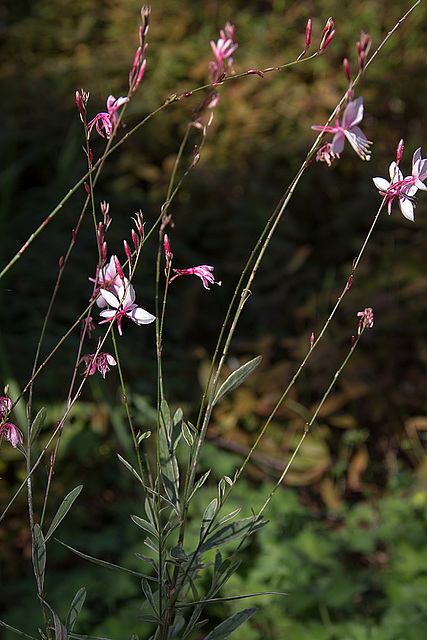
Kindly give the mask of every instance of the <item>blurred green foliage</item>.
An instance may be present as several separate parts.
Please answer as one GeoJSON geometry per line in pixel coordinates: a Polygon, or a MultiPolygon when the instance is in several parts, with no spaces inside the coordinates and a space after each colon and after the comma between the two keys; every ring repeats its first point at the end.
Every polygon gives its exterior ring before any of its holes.
{"type": "MultiPolygon", "coordinates": [[[[421,639],[427,568],[422,548],[427,467],[425,461],[426,418],[427,200],[420,194],[414,225],[403,220],[396,206],[391,217],[383,216],[335,321],[264,438],[235,499],[256,507],[259,488],[279,476],[307,419],[342,360],[357,328],[356,311],[372,305],[376,321],[347,367],[286,481],[300,490],[282,490],[271,508],[272,523],[251,544],[247,572],[230,586],[234,591],[278,588],[291,594],[284,600],[264,597],[259,614],[241,629],[247,639],[268,637],[369,639],[421,639]]],[[[309,125],[323,123],[347,87],[341,59],[347,55],[353,74],[357,69],[356,42],[361,28],[373,36],[373,50],[412,2],[315,0],[209,0],[205,2],[164,0],[152,3],[146,75],[125,114],[126,131],[171,96],[207,82],[210,42],[228,19],[236,25],[235,71],[274,66],[294,59],[304,46],[306,20],[312,16],[314,47],[330,14],[335,18],[336,35],[325,55],[281,73],[250,77],[226,84],[200,161],[172,206],[174,226],[170,231],[175,267],[212,263],[223,286],[206,293],[196,280],[180,278],[170,292],[165,330],[164,365],[167,391],[172,401],[183,403],[187,417],[192,419],[217,331],[248,253],[315,137],[309,125]]],[[[389,41],[358,87],[365,103],[364,132],[374,143],[371,163],[362,163],[348,147],[332,168],[312,163],[296,193],[258,274],[232,348],[229,367],[263,353],[263,364],[244,386],[216,407],[204,464],[215,458],[218,476],[233,473],[306,352],[312,331],[317,334],[342,288],[380,201],[371,176],[386,175],[400,137],[407,143],[402,164],[408,170],[412,153],[419,145],[427,155],[425,112],[427,107],[425,36],[427,9],[422,3],[389,41]]],[[[135,1],[61,0],[6,1],[0,8],[1,59],[0,136],[0,260],[4,265],[85,170],[83,138],[74,98],[76,88],[90,91],[90,115],[104,109],[108,94],[124,95],[137,40],[139,4],[135,1]]],[[[129,442],[115,373],[104,381],[94,377],[66,427],[53,497],[57,500],[82,481],[86,490],[67,521],[68,542],[86,552],[134,567],[142,543],[135,526],[122,527],[137,499],[114,454],[128,450],[129,442]]],[[[158,216],[177,149],[201,94],[197,94],[164,110],[110,158],[97,188],[98,200],[108,200],[113,221],[108,237],[110,253],[121,253],[123,237],[129,239],[132,215],[141,208],[148,228],[158,216]]],[[[37,340],[55,280],[58,260],[65,253],[84,198],[84,191],[78,192],[12,269],[0,290],[0,366],[2,382],[21,389],[29,377],[37,340]]],[[[91,567],[59,548],[48,557],[55,568],[47,587],[58,595],[58,610],[63,614],[83,580],[90,594],[81,619],[82,631],[127,638],[133,631],[144,637],[136,620],[141,599],[138,583],[91,567]],[[105,600],[93,598],[103,580],[105,600]]],[[[31,629],[38,609],[27,568],[29,545],[24,501],[17,503],[0,533],[2,543],[12,550],[1,579],[11,610],[9,620],[18,624],[24,606],[31,629]]],[[[96,256],[91,220],[84,221],[53,315],[42,355],[46,355],[87,302],[96,256]]],[[[152,426],[155,389],[153,332],[129,325],[120,343],[133,409],[144,430],[152,426]]],[[[69,340],[34,386],[38,404],[50,407],[45,433],[57,423],[75,354],[77,334],[69,340]]],[[[135,283],[139,302],[153,312],[155,243],[148,244],[135,283]]],[[[0,503],[6,505],[11,488],[25,477],[17,455],[2,445],[0,503]]],[[[195,131],[185,155],[188,163],[199,140],[195,131]]],[[[41,504],[45,479],[41,469],[36,476],[41,504]]],[[[102,151],[102,140],[93,140],[95,157],[102,151]]],[[[201,492],[202,509],[209,499],[201,492]]]]}

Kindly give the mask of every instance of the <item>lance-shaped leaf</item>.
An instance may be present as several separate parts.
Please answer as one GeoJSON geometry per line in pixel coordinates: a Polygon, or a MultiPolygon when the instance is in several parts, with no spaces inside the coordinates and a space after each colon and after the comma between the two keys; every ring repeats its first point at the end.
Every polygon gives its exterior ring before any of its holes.
{"type": "Polygon", "coordinates": [[[256,520],[253,518],[249,517],[226,525],[218,529],[204,541],[199,550],[202,554],[211,549],[224,545],[251,534],[264,526],[269,521],[263,521],[261,517],[256,520]]]}
{"type": "Polygon", "coordinates": [[[46,407],[42,407],[34,419],[31,425],[30,430],[30,444],[32,444],[36,438],[40,431],[44,423],[46,416],[46,407]]]}
{"type": "Polygon", "coordinates": [[[189,503],[191,499],[199,488],[202,486],[208,477],[211,471],[211,469],[204,473],[195,484],[189,495],[187,500],[187,504],[189,503]]]}
{"type": "Polygon", "coordinates": [[[72,601],[66,620],[65,625],[68,632],[72,631],[74,625],[82,609],[86,596],[86,590],[83,586],[82,588],[78,590],[72,601]]]}
{"type": "Polygon", "coordinates": [[[34,538],[33,561],[36,572],[40,579],[42,588],[44,584],[44,580],[46,561],[46,550],[45,543],[42,531],[39,524],[34,524],[34,538]]]}
{"type": "Polygon", "coordinates": [[[202,540],[206,532],[210,526],[214,519],[217,512],[218,500],[215,498],[210,502],[206,508],[202,518],[200,533],[200,539],[202,540]]]}
{"type": "Polygon", "coordinates": [[[49,604],[45,601],[43,601],[45,605],[49,608],[53,616],[54,624],[55,636],[55,640],[68,640],[68,633],[66,627],[62,623],[59,617],[49,604]]]}
{"type": "MultiPolygon", "coordinates": [[[[168,405],[164,399],[161,405],[160,415],[159,436],[159,447],[160,469],[163,484],[166,495],[172,504],[177,514],[180,514],[179,487],[179,470],[174,448],[177,444],[177,437],[176,433],[178,430],[175,426],[175,416],[172,424],[168,405]]],[[[181,434],[181,422],[179,425],[179,434],[181,434]]]]}
{"type": "Polygon", "coordinates": [[[138,480],[142,485],[144,485],[143,481],[140,475],[139,474],[130,463],[123,458],[120,454],[116,454],[118,458],[122,463],[138,480]]]}
{"type": "Polygon", "coordinates": [[[257,356],[257,357],[248,362],[232,373],[221,386],[218,391],[212,404],[213,407],[218,401],[221,398],[227,393],[239,387],[242,383],[258,366],[262,360],[262,356],[257,356]]]}
{"type": "Polygon", "coordinates": [[[50,537],[59,525],[66,515],[70,509],[72,505],[80,493],[84,485],[79,485],[71,491],[64,499],[57,511],[52,521],[45,538],[45,542],[50,537]]]}
{"type": "Polygon", "coordinates": [[[61,541],[55,538],[58,542],[80,557],[93,563],[111,570],[127,574],[141,578],[145,578],[149,580],[153,580],[152,576],[148,576],[145,574],[128,569],[119,565],[114,564],[88,555],[83,553],[61,541]]]}
{"type": "Polygon", "coordinates": [[[233,615],[229,618],[221,623],[205,637],[205,640],[224,640],[230,636],[234,631],[251,617],[258,609],[253,607],[244,610],[233,615]]]}

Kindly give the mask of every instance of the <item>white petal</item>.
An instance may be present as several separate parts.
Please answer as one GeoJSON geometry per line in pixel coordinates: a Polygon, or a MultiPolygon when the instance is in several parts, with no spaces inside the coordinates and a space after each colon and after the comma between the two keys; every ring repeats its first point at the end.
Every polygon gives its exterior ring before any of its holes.
{"type": "Polygon", "coordinates": [[[113,319],[116,313],[114,310],[104,310],[100,312],[100,316],[105,318],[107,320],[113,319]]]}
{"type": "Polygon", "coordinates": [[[130,318],[138,325],[147,324],[152,322],[157,318],[142,308],[140,307],[136,307],[126,314],[130,318]]]}
{"type": "MultiPolygon", "coordinates": [[[[114,294],[110,292],[105,289],[100,289],[100,293],[101,295],[109,305],[116,309],[118,308],[120,303],[119,301],[114,294]]],[[[103,312],[101,312],[101,316],[103,312]]]]}
{"type": "Polygon", "coordinates": [[[353,101],[349,102],[344,112],[342,123],[343,128],[347,129],[359,123],[363,118],[364,109],[363,104],[363,97],[361,96],[353,101]]]}
{"type": "Polygon", "coordinates": [[[413,204],[410,199],[400,197],[399,200],[399,206],[402,213],[404,217],[411,221],[414,221],[414,209],[413,204]]]}
{"type": "Polygon", "coordinates": [[[378,190],[383,192],[387,191],[388,187],[390,186],[390,182],[385,179],[381,177],[375,177],[374,179],[373,177],[373,181],[378,190]]]}

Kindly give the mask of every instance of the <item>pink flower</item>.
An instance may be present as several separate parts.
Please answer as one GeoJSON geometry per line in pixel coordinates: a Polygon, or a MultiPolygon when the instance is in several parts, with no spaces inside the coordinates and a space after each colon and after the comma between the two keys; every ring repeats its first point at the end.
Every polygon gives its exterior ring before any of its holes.
{"type": "Polygon", "coordinates": [[[102,137],[111,138],[114,129],[118,121],[118,116],[117,111],[121,106],[129,101],[129,97],[121,97],[117,99],[112,95],[110,95],[107,100],[107,112],[99,112],[88,125],[88,135],[90,135],[94,126],[95,126],[97,131],[102,137]]]}
{"type": "MultiPolygon", "coordinates": [[[[97,296],[102,288],[117,294],[119,288],[122,284],[121,279],[116,266],[117,260],[117,256],[113,255],[110,260],[107,266],[103,267],[102,271],[102,275],[98,273],[97,282],[97,288],[94,293],[94,296],[97,296]]],[[[107,306],[106,300],[100,295],[95,302],[99,308],[103,308],[107,306]]],[[[94,278],[89,278],[90,281],[95,282],[94,278]]]]}
{"type": "Polygon", "coordinates": [[[412,168],[412,175],[404,178],[402,173],[397,163],[393,161],[389,166],[390,182],[383,178],[379,177],[372,178],[374,183],[381,195],[386,196],[388,203],[388,212],[390,215],[393,200],[397,197],[399,202],[399,206],[403,216],[409,220],[414,221],[414,199],[416,192],[420,189],[426,191],[427,189],[423,182],[427,177],[427,160],[421,158],[421,148],[418,148],[413,155],[412,168]]]}
{"type": "Polygon", "coordinates": [[[362,311],[358,312],[357,315],[360,319],[358,327],[358,335],[360,335],[362,331],[366,328],[372,328],[374,324],[374,316],[372,308],[366,308],[362,311]]]}
{"type": "Polygon", "coordinates": [[[119,333],[122,336],[121,321],[125,315],[138,325],[148,324],[156,320],[154,316],[142,308],[137,306],[134,301],[136,296],[133,286],[124,278],[125,284],[123,285],[121,281],[119,285],[114,287],[114,293],[105,289],[101,288],[100,293],[107,303],[112,309],[103,310],[100,314],[105,320],[100,321],[100,324],[116,320],[119,333]]]}
{"type": "Polygon", "coordinates": [[[17,448],[17,445],[23,443],[23,436],[20,430],[13,424],[9,422],[5,422],[0,427],[0,435],[4,437],[8,441],[11,443],[14,448],[17,448]]]}
{"type": "Polygon", "coordinates": [[[5,419],[9,412],[11,411],[12,407],[12,402],[9,397],[5,396],[1,396],[3,397],[0,397],[0,417],[1,419],[5,419]]]}
{"type": "Polygon", "coordinates": [[[101,374],[104,379],[106,374],[110,369],[110,366],[114,366],[118,364],[112,355],[100,351],[98,354],[91,354],[83,356],[81,360],[85,362],[86,366],[86,371],[87,375],[93,375],[98,370],[101,374]]]}
{"type": "Polygon", "coordinates": [[[344,111],[341,126],[337,117],[335,126],[328,126],[312,125],[312,129],[335,134],[329,151],[335,156],[339,157],[344,148],[345,139],[347,138],[354,150],[362,160],[370,160],[370,152],[369,147],[372,143],[366,137],[358,125],[363,118],[364,111],[363,102],[362,96],[348,103],[344,111]]]}
{"type": "Polygon", "coordinates": [[[220,286],[222,282],[218,282],[214,280],[213,272],[214,266],[204,265],[194,267],[185,269],[172,269],[176,275],[171,278],[170,281],[171,282],[178,277],[182,275],[195,275],[199,277],[202,281],[204,287],[209,290],[210,288],[209,284],[216,284],[220,286]]]}
{"type": "Polygon", "coordinates": [[[212,40],[210,43],[212,50],[215,56],[215,60],[209,63],[211,79],[215,82],[222,75],[226,73],[226,62],[228,67],[232,72],[233,61],[232,54],[237,49],[238,45],[235,40],[235,27],[228,22],[227,22],[224,29],[220,31],[220,37],[216,43],[212,40]]]}

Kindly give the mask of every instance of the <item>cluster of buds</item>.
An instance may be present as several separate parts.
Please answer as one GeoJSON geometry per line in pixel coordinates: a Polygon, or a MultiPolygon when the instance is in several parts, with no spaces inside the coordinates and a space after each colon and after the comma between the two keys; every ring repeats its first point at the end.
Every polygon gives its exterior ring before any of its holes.
{"type": "Polygon", "coordinates": [[[370,35],[361,30],[360,39],[356,44],[357,49],[359,58],[360,71],[364,72],[363,71],[365,66],[366,58],[369,52],[371,44],[372,39],[370,35]]]}
{"type": "Polygon", "coordinates": [[[0,396],[0,438],[3,438],[11,443],[14,448],[23,443],[23,436],[20,430],[12,423],[7,421],[8,416],[12,408],[12,403],[8,395],[6,387],[5,396],[0,396]]]}
{"type": "Polygon", "coordinates": [[[134,61],[129,76],[129,97],[131,97],[139,85],[144,73],[146,65],[146,61],[145,54],[146,56],[147,45],[145,42],[149,25],[150,7],[144,5],[141,10],[141,18],[142,22],[139,28],[139,41],[140,43],[135,54],[134,61]]]}

